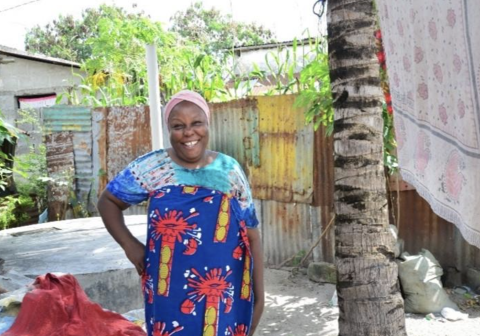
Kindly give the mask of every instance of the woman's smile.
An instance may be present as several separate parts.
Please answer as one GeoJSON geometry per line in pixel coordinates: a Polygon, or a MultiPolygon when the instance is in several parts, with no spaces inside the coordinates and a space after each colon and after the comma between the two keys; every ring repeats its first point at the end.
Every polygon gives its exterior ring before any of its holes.
{"type": "Polygon", "coordinates": [[[192,141],[185,143],[183,143],[183,145],[190,149],[194,147],[194,146],[198,144],[199,141],[197,139],[196,141],[192,141]]]}
{"type": "Polygon", "coordinates": [[[172,156],[179,164],[187,168],[196,168],[200,167],[206,163],[206,155],[209,136],[208,118],[203,110],[198,106],[190,102],[185,101],[176,105],[169,116],[168,123],[170,135],[170,141],[173,149],[172,156]]]}

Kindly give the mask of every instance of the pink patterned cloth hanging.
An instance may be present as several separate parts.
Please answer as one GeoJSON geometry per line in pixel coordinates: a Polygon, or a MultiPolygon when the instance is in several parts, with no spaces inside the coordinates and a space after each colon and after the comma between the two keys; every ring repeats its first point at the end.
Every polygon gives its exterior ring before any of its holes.
{"type": "Polygon", "coordinates": [[[399,162],[402,177],[416,188],[420,195],[428,201],[435,213],[456,225],[469,243],[480,248],[480,40],[477,35],[480,30],[480,2],[476,0],[423,0],[377,0],[387,61],[395,120],[399,162]]]}

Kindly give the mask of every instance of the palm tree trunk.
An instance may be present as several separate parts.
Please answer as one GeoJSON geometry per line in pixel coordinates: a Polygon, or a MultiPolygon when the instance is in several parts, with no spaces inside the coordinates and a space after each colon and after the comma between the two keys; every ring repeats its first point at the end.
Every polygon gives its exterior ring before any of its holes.
{"type": "Polygon", "coordinates": [[[328,33],[330,73],[335,112],[334,141],[336,236],[336,261],[338,276],[337,289],[340,309],[339,324],[339,336],[371,336],[406,335],[403,302],[400,291],[394,253],[394,239],[388,228],[388,211],[383,159],[383,140],[382,97],[374,34],[376,23],[376,11],[372,0],[328,0],[328,33]]]}

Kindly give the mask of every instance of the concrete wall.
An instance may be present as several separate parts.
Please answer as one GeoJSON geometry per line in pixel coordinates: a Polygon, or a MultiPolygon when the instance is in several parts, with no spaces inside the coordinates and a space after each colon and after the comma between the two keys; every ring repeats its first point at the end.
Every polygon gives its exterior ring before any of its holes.
{"type": "Polygon", "coordinates": [[[8,59],[14,60],[14,62],[5,64],[0,64],[0,109],[8,121],[12,123],[18,117],[17,112],[17,96],[39,95],[53,93],[61,93],[74,84],[78,84],[81,80],[72,74],[72,72],[79,72],[79,69],[68,66],[58,65],[9,56],[8,59]]]}
{"type": "MultiPolygon", "coordinates": [[[[18,102],[17,97],[35,95],[40,95],[56,93],[57,95],[64,92],[75,84],[80,84],[80,78],[73,75],[73,71],[79,73],[79,69],[68,66],[58,65],[11,56],[7,57],[14,61],[6,64],[0,64],[0,110],[7,121],[15,126],[19,118],[18,111],[18,102]]],[[[30,143],[38,143],[41,139],[41,135],[35,134],[35,130],[27,125],[23,125],[21,128],[30,133],[32,138],[30,143]]],[[[22,142],[17,145],[16,154],[27,153],[29,144],[22,142]]]]}

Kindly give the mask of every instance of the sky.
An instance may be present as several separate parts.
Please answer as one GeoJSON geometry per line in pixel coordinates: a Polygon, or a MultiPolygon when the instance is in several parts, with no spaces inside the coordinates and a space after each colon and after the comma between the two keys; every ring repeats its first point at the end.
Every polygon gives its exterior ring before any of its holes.
{"type": "MultiPolygon", "coordinates": [[[[102,1],[91,0],[0,0],[0,45],[24,50],[24,40],[26,32],[35,25],[43,26],[51,22],[60,15],[72,15],[79,19],[84,8],[97,7],[102,3],[113,4],[123,7],[129,11],[143,11],[154,20],[162,22],[168,26],[169,18],[178,11],[184,10],[197,0],[106,0],[102,1]],[[134,4],[138,5],[135,9],[131,6],[134,4]],[[17,8],[9,9],[16,6],[17,8]]],[[[311,12],[315,0],[203,0],[204,8],[214,7],[224,13],[232,15],[234,21],[253,22],[261,24],[275,32],[278,41],[284,41],[291,40],[295,37],[307,37],[304,32],[307,28],[311,35],[318,35],[321,26],[317,17],[311,12]]]]}

